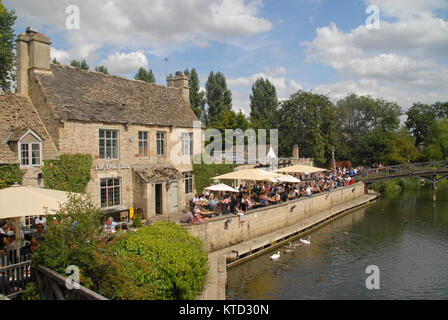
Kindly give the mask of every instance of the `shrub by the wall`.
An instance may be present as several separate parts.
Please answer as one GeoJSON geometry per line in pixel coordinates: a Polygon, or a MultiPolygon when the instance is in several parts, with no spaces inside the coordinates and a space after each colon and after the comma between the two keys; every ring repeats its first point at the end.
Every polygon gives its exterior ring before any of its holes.
{"type": "Polygon", "coordinates": [[[0,165],[0,189],[7,188],[17,182],[17,183],[22,184],[22,178],[24,174],[25,173],[21,170],[20,170],[18,165],[0,165]]]}
{"type": "Polygon", "coordinates": [[[92,156],[85,154],[77,154],[69,155],[65,154],[58,157],[58,160],[52,160],[44,161],[44,165],[42,169],[46,188],[70,192],[81,193],[85,193],[87,185],[91,178],[92,160],[92,156]]]}
{"type": "Polygon", "coordinates": [[[184,228],[173,223],[165,222],[160,222],[154,225],[140,229],[134,234],[130,234],[118,240],[114,247],[119,257],[134,258],[141,258],[146,265],[152,266],[149,272],[143,273],[139,270],[129,270],[131,276],[142,284],[147,284],[153,286],[155,298],[166,300],[174,299],[179,300],[189,300],[194,299],[203,287],[208,269],[207,261],[208,259],[207,255],[204,251],[201,240],[190,235],[184,228]]]}

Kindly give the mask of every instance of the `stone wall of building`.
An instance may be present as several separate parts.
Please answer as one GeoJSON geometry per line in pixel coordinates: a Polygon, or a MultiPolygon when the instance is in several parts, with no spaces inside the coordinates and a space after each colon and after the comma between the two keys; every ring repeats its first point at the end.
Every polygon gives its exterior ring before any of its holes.
{"type": "Polygon", "coordinates": [[[298,223],[334,206],[351,201],[364,195],[365,189],[364,183],[360,182],[348,187],[337,189],[331,192],[319,194],[309,198],[303,198],[281,204],[259,209],[249,211],[245,216],[246,222],[240,223],[238,216],[231,214],[225,216],[220,219],[197,225],[192,225],[186,226],[189,233],[200,238],[203,241],[206,252],[211,252],[225,248],[281,229],[294,224],[298,223]]]}
{"type": "MultiPolygon", "coordinates": [[[[100,179],[105,178],[120,178],[122,182],[122,205],[143,209],[146,216],[150,217],[155,215],[155,183],[145,185],[144,181],[133,174],[132,168],[154,168],[162,166],[173,166],[182,173],[193,171],[190,158],[182,159],[181,154],[180,132],[194,133],[192,128],[182,128],[174,129],[169,127],[147,126],[132,125],[128,126],[97,123],[89,123],[73,121],[63,123],[63,125],[59,130],[59,146],[61,154],[72,154],[76,153],[91,154],[93,158],[92,179],[89,183],[87,190],[96,204],[100,206],[100,179]],[[99,150],[99,129],[119,130],[119,159],[109,160],[100,159],[99,150]],[[138,131],[149,131],[148,139],[149,143],[149,158],[143,158],[139,156],[138,131]],[[156,135],[158,131],[166,131],[166,154],[162,156],[157,156],[156,135]],[[116,169],[107,169],[111,167],[116,169]]],[[[176,213],[186,208],[187,201],[194,196],[193,194],[185,195],[184,179],[178,180],[178,207],[175,212],[170,206],[168,199],[170,190],[166,188],[166,184],[162,182],[163,214],[176,213]]]]}

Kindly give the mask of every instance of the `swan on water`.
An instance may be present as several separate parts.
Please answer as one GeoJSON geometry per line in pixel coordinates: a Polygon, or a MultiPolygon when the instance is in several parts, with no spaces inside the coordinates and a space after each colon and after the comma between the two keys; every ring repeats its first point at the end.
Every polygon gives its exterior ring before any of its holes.
{"type": "Polygon", "coordinates": [[[301,238],[300,241],[302,243],[306,245],[310,245],[310,238],[312,237],[308,236],[308,240],[305,240],[301,238]]]}
{"type": "Polygon", "coordinates": [[[279,251],[275,254],[273,254],[270,258],[273,260],[277,260],[280,256],[280,251],[279,251]]]}

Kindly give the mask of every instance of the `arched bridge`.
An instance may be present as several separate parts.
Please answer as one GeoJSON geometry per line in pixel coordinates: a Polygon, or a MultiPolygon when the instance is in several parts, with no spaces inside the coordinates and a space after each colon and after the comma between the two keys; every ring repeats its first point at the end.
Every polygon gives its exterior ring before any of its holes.
{"type": "Polygon", "coordinates": [[[415,163],[411,163],[403,165],[397,165],[365,170],[357,176],[357,180],[363,181],[367,186],[381,181],[393,179],[414,177],[424,179],[432,183],[434,190],[434,201],[437,188],[437,183],[447,178],[448,178],[448,161],[436,161],[438,162],[415,163]]]}

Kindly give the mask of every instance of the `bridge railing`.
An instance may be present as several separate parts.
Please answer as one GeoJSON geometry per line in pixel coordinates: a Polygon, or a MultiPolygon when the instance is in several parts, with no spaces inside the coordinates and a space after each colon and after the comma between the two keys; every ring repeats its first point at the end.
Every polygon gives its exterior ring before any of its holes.
{"type": "Polygon", "coordinates": [[[415,177],[428,175],[441,174],[448,173],[448,161],[435,161],[437,162],[416,163],[412,163],[400,165],[388,166],[379,168],[369,169],[364,171],[357,176],[358,179],[365,182],[388,179],[404,177],[409,176],[415,176],[415,177]]]}

